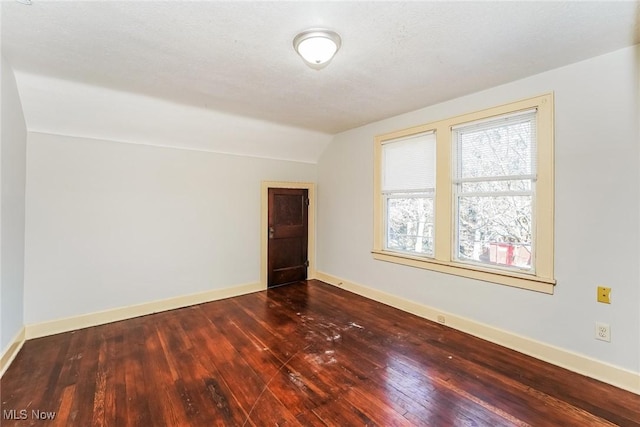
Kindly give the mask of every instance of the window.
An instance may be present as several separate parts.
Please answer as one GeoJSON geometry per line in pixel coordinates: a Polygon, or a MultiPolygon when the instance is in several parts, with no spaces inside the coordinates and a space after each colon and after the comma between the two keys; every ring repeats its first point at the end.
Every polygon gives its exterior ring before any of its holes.
{"type": "Polygon", "coordinates": [[[435,136],[434,132],[430,132],[390,141],[382,146],[383,161],[382,194],[384,200],[386,224],[385,246],[388,250],[420,254],[433,257],[435,173],[435,136]]]}
{"type": "Polygon", "coordinates": [[[374,258],[517,287],[552,293],[555,282],[553,275],[553,96],[550,94],[376,137],[375,212],[374,258]]]}
{"type": "Polygon", "coordinates": [[[535,192],[536,124],[536,110],[514,115],[501,116],[477,123],[467,124],[454,128],[453,134],[454,172],[453,182],[455,235],[455,259],[464,262],[470,262],[528,271],[534,271],[531,263],[534,247],[532,243],[533,214],[532,209],[535,192]]]}

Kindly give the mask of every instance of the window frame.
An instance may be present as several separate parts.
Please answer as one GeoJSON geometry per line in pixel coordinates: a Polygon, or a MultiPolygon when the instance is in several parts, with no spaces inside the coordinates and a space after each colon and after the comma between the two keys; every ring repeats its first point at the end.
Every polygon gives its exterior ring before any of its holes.
{"type": "Polygon", "coordinates": [[[374,143],[374,238],[372,254],[374,259],[406,265],[489,282],[551,294],[556,283],[554,276],[554,105],[553,92],[542,95],[405,129],[376,136],[374,143]],[[535,199],[533,211],[535,251],[536,255],[532,262],[532,272],[525,272],[457,261],[454,256],[453,246],[455,237],[453,165],[453,128],[473,122],[524,111],[536,108],[537,145],[535,199]],[[436,134],[436,176],[434,224],[434,257],[428,257],[385,249],[386,213],[385,199],[382,194],[382,146],[395,140],[431,131],[436,134]]]}
{"type": "MultiPolygon", "coordinates": [[[[381,197],[383,198],[383,223],[385,228],[383,236],[383,247],[390,252],[429,258],[433,258],[435,253],[420,253],[389,247],[389,203],[391,199],[412,198],[430,198],[435,208],[435,187],[431,188],[405,188],[385,189],[384,178],[382,178],[385,172],[381,172],[381,197]]],[[[429,137],[433,136],[433,140],[435,143],[435,133],[427,131],[413,134],[408,138],[402,137],[387,141],[381,145],[381,158],[384,158],[384,145],[391,143],[402,143],[415,137],[419,138],[423,136],[429,137]]],[[[435,170],[432,178],[435,180],[435,170]]],[[[433,147],[434,152],[436,148],[434,143],[433,147]]]]}
{"type": "MultiPolygon", "coordinates": [[[[461,158],[460,137],[466,133],[474,133],[479,130],[494,129],[512,125],[519,122],[530,122],[537,128],[537,109],[532,109],[510,114],[501,115],[476,122],[468,123],[452,128],[452,151],[453,155],[452,182],[453,207],[452,216],[454,223],[453,231],[454,239],[452,258],[455,262],[483,266],[488,266],[493,269],[521,272],[528,274],[535,274],[535,255],[536,246],[535,237],[536,223],[535,219],[536,173],[537,169],[531,170],[526,174],[506,176],[502,175],[478,177],[463,177],[461,158]],[[530,268],[525,268],[499,264],[493,265],[472,259],[466,259],[462,258],[459,250],[461,242],[460,215],[460,200],[465,197],[515,197],[531,197],[532,210],[530,219],[532,239],[530,246],[530,268]],[[509,190],[477,192],[464,191],[464,184],[499,182],[507,182],[510,181],[530,181],[530,189],[526,191],[522,190],[509,190]]],[[[536,161],[537,153],[537,136],[534,131],[535,141],[532,145],[530,154],[533,159],[533,165],[537,167],[536,161]]]]}

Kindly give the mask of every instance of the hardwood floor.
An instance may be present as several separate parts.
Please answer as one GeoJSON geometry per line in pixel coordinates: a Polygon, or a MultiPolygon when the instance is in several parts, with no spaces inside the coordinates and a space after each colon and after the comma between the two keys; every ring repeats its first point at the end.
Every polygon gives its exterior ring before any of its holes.
{"type": "Polygon", "coordinates": [[[640,397],[353,294],[317,281],[309,281],[248,295],[28,341],[0,382],[3,419],[0,425],[115,426],[303,425],[308,426],[420,425],[429,426],[640,426],[640,397]],[[54,420],[38,420],[36,410],[45,418],[55,412],[54,420]]]}

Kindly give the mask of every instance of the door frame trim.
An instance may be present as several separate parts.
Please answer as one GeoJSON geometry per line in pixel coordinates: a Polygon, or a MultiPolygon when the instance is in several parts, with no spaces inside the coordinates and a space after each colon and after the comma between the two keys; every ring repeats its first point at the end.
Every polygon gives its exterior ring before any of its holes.
{"type": "Polygon", "coordinates": [[[307,189],[309,201],[308,212],[308,252],[309,266],[307,272],[307,279],[316,279],[316,252],[315,254],[316,228],[315,220],[316,204],[315,183],[307,182],[266,181],[261,181],[261,224],[260,228],[261,236],[261,261],[260,282],[263,289],[267,289],[268,261],[268,189],[273,188],[296,189],[307,189]]]}

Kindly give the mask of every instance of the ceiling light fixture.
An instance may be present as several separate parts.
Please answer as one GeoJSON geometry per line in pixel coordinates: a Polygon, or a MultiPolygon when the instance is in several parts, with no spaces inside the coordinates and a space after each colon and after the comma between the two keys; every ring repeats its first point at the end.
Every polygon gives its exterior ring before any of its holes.
{"type": "Polygon", "coordinates": [[[327,66],[341,46],[341,37],[335,32],[330,30],[314,28],[304,31],[297,35],[293,41],[293,46],[296,51],[310,67],[318,70],[327,66]]]}

